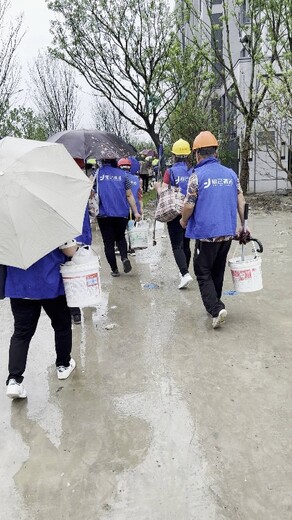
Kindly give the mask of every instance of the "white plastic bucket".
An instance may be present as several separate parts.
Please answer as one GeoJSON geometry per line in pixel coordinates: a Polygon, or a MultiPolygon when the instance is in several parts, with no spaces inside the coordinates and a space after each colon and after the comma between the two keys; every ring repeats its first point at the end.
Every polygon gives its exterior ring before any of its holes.
{"type": "Polygon", "coordinates": [[[128,233],[130,241],[131,248],[134,249],[143,249],[148,247],[148,238],[149,226],[148,222],[147,222],[141,221],[143,222],[138,222],[130,227],[128,227],[128,233]]]}
{"type": "Polygon", "coordinates": [[[97,258],[88,263],[80,264],[76,264],[72,262],[67,262],[61,266],[61,273],[63,280],[68,307],[84,307],[95,306],[100,302],[101,296],[101,289],[99,269],[99,262],[97,258]]]}
{"type": "Polygon", "coordinates": [[[235,257],[229,260],[228,264],[230,268],[233,281],[234,289],[239,292],[253,292],[259,290],[263,288],[261,266],[261,258],[257,256],[245,256],[244,260],[241,259],[241,257],[235,257]]]}

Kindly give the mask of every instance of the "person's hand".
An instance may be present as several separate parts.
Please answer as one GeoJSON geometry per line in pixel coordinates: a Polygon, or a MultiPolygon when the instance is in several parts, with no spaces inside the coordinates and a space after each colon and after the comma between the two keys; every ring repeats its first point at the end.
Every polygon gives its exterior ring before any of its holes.
{"type": "Polygon", "coordinates": [[[248,227],[245,231],[243,228],[244,227],[242,227],[238,229],[236,234],[238,238],[239,242],[239,244],[244,245],[246,245],[250,240],[251,233],[248,227]]]}
{"type": "Polygon", "coordinates": [[[180,220],[180,224],[183,229],[186,229],[187,225],[187,222],[184,221],[182,217],[180,220]]]}
{"type": "Polygon", "coordinates": [[[135,215],[135,221],[138,222],[141,220],[141,215],[139,213],[135,213],[134,217],[135,215]]]}

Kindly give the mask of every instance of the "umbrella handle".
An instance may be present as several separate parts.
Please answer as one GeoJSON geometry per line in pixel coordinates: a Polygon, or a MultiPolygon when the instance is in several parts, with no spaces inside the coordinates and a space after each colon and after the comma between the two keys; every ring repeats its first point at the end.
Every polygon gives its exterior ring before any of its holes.
{"type": "MultiPolygon", "coordinates": [[[[255,250],[259,253],[262,253],[263,251],[263,246],[260,240],[256,238],[250,236],[247,240],[247,242],[251,242],[249,241],[256,242],[258,245],[258,249],[255,250]]],[[[237,235],[233,237],[233,240],[239,241],[239,236],[237,235]]]]}
{"type": "Polygon", "coordinates": [[[244,231],[246,231],[248,216],[249,211],[249,207],[248,203],[245,203],[244,210],[244,222],[243,227],[244,231]]]}
{"type": "Polygon", "coordinates": [[[261,242],[261,241],[256,238],[250,237],[250,241],[255,242],[258,244],[258,248],[255,250],[259,253],[262,253],[263,251],[263,246],[261,242]]]}
{"type": "MultiPolygon", "coordinates": [[[[243,227],[243,231],[246,232],[247,227],[247,223],[249,207],[247,203],[245,203],[244,210],[244,218],[243,227]]],[[[241,260],[244,261],[244,246],[242,243],[241,256],[241,260]]]]}

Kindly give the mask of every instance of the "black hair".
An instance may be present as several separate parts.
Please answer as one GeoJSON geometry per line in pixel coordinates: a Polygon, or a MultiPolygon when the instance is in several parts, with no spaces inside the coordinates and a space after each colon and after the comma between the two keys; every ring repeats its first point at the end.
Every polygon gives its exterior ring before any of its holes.
{"type": "Polygon", "coordinates": [[[217,150],[217,147],[209,146],[211,147],[206,147],[195,150],[202,156],[211,156],[215,154],[217,150]]]}
{"type": "Polygon", "coordinates": [[[117,159],[102,159],[102,165],[108,164],[113,167],[116,168],[117,168],[117,159]]]}

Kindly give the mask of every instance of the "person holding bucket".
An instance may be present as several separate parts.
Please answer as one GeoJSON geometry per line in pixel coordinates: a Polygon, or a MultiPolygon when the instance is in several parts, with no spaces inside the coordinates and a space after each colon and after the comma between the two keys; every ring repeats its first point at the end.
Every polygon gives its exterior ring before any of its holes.
{"type": "Polygon", "coordinates": [[[14,331],[10,341],[7,386],[6,395],[11,398],[26,398],[27,394],[23,384],[23,374],[25,370],[30,342],[36,330],[42,307],[50,319],[55,335],[56,366],[58,379],[67,379],[76,366],[75,360],[71,357],[72,341],[71,316],[64,292],[64,287],[59,267],[66,261],[66,257],[72,257],[77,248],[76,240],[70,240],[58,249],[52,251],[36,262],[26,270],[8,266],[5,287],[5,296],[10,298],[11,309],[14,319],[14,331]]]}
{"type": "MultiPolygon", "coordinates": [[[[142,184],[142,180],[138,177],[139,171],[137,171],[137,174],[132,174],[131,171],[132,167],[132,163],[131,158],[121,158],[118,162],[118,168],[119,168],[126,172],[127,176],[130,181],[131,185],[131,190],[134,197],[138,212],[142,216],[142,207],[143,201],[142,203],[143,195],[142,184]]],[[[130,225],[130,221],[134,226],[132,210],[129,203],[129,217],[128,230],[130,225]]],[[[129,240],[129,245],[128,252],[131,256],[135,256],[135,250],[131,247],[130,238],[129,240]]]]}
{"type": "Polygon", "coordinates": [[[189,180],[186,198],[181,220],[181,225],[186,231],[186,236],[192,239],[196,239],[197,254],[194,258],[194,269],[199,286],[203,303],[207,311],[213,317],[212,324],[214,329],[220,327],[226,320],[227,312],[221,298],[227,255],[230,248],[232,239],[236,235],[237,211],[243,226],[245,201],[237,175],[233,170],[220,164],[217,156],[218,142],[215,136],[210,131],[203,131],[194,138],[193,147],[197,164],[189,180]]]}
{"type": "Polygon", "coordinates": [[[125,236],[125,232],[128,220],[129,210],[130,206],[137,221],[141,218],[132,192],[130,180],[125,172],[117,167],[117,160],[103,159],[102,164],[98,171],[95,186],[98,191],[99,201],[99,212],[97,217],[97,221],[100,229],[104,245],[105,256],[111,268],[111,274],[114,278],[120,276],[117,264],[115,252],[115,242],[120,252],[124,273],[129,273],[132,269],[127,252],[127,244],[125,236]]]}
{"type": "MultiPolygon", "coordinates": [[[[174,162],[172,166],[166,170],[164,174],[162,186],[158,183],[154,184],[159,194],[162,189],[163,189],[171,185],[179,188],[182,194],[186,195],[188,183],[191,171],[188,161],[191,151],[189,143],[182,139],[180,139],[172,145],[172,153],[174,157],[174,162]]],[[[181,216],[179,215],[171,221],[167,223],[168,231],[171,243],[174,258],[180,272],[180,282],[177,289],[183,289],[188,287],[193,280],[193,279],[189,272],[189,267],[191,256],[190,243],[190,239],[185,236],[185,232],[180,225],[181,216]]]]}
{"type": "MultiPolygon", "coordinates": [[[[92,242],[92,234],[90,221],[89,210],[89,205],[87,204],[85,211],[82,230],[82,234],[75,238],[78,247],[85,246],[91,246],[92,242]]],[[[78,307],[70,307],[70,309],[72,320],[75,325],[80,325],[82,320],[81,319],[81,309],[78,307]]]]}

